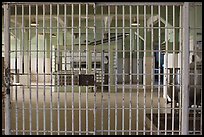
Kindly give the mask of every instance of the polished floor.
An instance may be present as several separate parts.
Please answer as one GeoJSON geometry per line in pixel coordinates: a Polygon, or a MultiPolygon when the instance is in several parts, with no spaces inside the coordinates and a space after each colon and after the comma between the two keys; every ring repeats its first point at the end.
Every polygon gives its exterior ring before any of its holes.
{"type": "MultiPolygon", "coordinates": [[[[51,122],[52,124],[52,134],[65,134],[66,130],[68,135],[72,130],[72,123],[74,123],[74,133],[78,135],[79,128],[79,124],[81,124],[81,133],[85,133],[86,129],[86,94],[83,90],[80,97],[78,91],[73,94],[70,92],[51,92],[50,87],[45,89],[41,88],[38,89],[38,96],[35,88],[24,88],[24,93],[22,88],[18,86],[17,93],[17,99],[15,89],[11,96],[11,124],[12,134],[16,134],[16,129],[18,130],[18,134],[22,134],[23,127],[25,130],[25,134],[30,134],[30,130],[34,134],[45,134],[50,134],[51,128],[51,122]],[[72,95],[74,95],[73,112],[74,118],[72,121],[72,95]],[[79,100],[81,104],[81,108],[79,110],[79,100]],[[79,112],[81,112],[81,117],[79,117],[79,112]],[[32,111],[30,111],[30,107],[32,107],[32,111]],[[51,100],[51,94],[52,96],[52,103],[51,100]],[[38,105],[38,111],[36,108],[38,105]],[[51,114],[52,116],[52,122],[51,119],[51,114]],[[52,109],[49,108],[52,106],[52,109]]],[[[151,95],[150,89],[145,91],[146,100],[144,100],[144,90],[142,89],[138,90],[138,94],[134,88],[130,96],[130,89],[126,89],[124,95],[119,88],[118,93],[110,93],[110,94],[106,92],[102,93],[98,90],[95,95],[92,91],[88,93],[88,126],[89,134],[93,134],[94,128],[94,112],[96,112],[95,118],[96,126],[96,134],[102,134],[102,130],[104,131],[103,134],[107,134],[108,126],[108,105],[110,102],[110,126],[111,134],[115,134],[115,123],[117,126],[117,134],[121,134],[123,119],[124,121],[124,130],[128,131],[124,134],[136,134],[135,130],[140,130],[139,134],[143,134],[144,129],[145,134],[149,134],[149,129],[157,130],[155,125],[151,122],[147,116],[149,114],[158,113],[158,104],[160,104],[160,109],[159,113],[169,113],[171,109],[164,109],[170,107],[168,103],[167,105],[162,97],[162,93],[159,98],[158,96],[158,92],[153,91],[151,95]],[[123,98],[124,96],[124,118],[122,115],[123,98]],[[117,124],[115,119],[117,115],[117,124]],[[116,108],[116,100],[117,102],[117,110],[116,108]],[[96,108],[94,110],[94,102],[96,108]],[[103,130],[101,127],[103,122],[103,130]],[[144,107],[144,101],[146,102],[144,107]],[[101,108],[103,103],[103,109],[101,108]],[[116,109],[118,113],[115,113],[116,109]],[[145,124],[143,123],[145,118],[145,124]],[[131,133],[128,130],[132,130],[131,133]],[[102,110],[103,112],[103,118],[102,115],[102,110]],[[158,98],[160,101],[158,103],[158,98]]],[[[2,113],[2,129],[4,129],[4,113],[2,113]]]]}

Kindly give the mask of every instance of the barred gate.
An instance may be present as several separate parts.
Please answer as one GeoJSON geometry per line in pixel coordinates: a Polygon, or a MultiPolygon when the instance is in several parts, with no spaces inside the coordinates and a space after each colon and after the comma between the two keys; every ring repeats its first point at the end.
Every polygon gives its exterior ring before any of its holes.
{"type": "Polygon", "coordinates": [[[142,3],[136,2],[124,3],[33,3],[7,2],[3,3],[2,12],[3,21],[2,44],[2,71],[4,75],[2,86],[2,109],[2,128],[3,134],[42,134],[46,135],[63,134],[90,134],[98,135],[114,134],[131,135],[144,134],[202,134],[202,37],[202,4],[185,2],[175,3],[142,3]]]}

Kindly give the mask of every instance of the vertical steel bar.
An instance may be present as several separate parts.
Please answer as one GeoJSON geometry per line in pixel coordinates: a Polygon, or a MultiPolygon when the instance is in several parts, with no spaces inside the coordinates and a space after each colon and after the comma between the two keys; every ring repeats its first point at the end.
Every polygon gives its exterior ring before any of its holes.
{"type": "MultiPolygon", "coordinates": [[[[15,5],[15,37],[16,35],[15,40],[15,49],[16,51],[15,54],[16,52],[15,57],[15,73],[17,76],[18,71],[17,70],[17,55],[18,57],[17,50],[17,45],[18,47],[17,42],[17,5],[15,5]]],[[[18,104],[17,91],[17,87],[16,85],[15,92],[15,96],[16,104],[15,102],[16,108],[16,135],[18,135],[18,104]]],[[[15,81],[17,82],[17,78],[15,81]]]]}
{"type": "Polygon", "coordinates": [[[130,39],[130,70],[129,74],[130,73],[129,77],[130,79],[129,78],[130,85],[130,89],[129,93],[130,91],[129,98],[130,98],[129,101],[130,102],[129,107],[129,135],[131,135],[132,123],[132,26],[131,28],[132,20],[132,7],[130,4],[129,9],[130,17],[129,15],[130,22],[129,27],[130,25],[130,31],[129,29],[130,33],[130,36],[129,34],[130,38],[129,41],[130,39]]]}
{"type": "Polygon", "coordinates": [[[5,52],[5,79],[6,89],[5,106],[5,135],[10,135],[11,133],[10,131],[11,127],[10,110],[10,71],[9,73],[10,69],[10,34],[9,30],[10,24],[10,8],[9,4],[4,4],[4,36],[5,52]]]}
{"type": "MultiPolygon", "coordinates": [[[[37,136],[39,132],[39,106],[38,91],[38,84],[39,86],[38,79],[39,81],[38,73],[39,69],[38,71],[38,29],[37,25],[36,26],[36,73],[37,77],[36,82],[37,86],[36,97],[36,124],[37,128],[36,126],[37,136]]],[[[36,24],[37,24],[39,23],[38,22],[38,6],[36,3],[36,18],[35,16],[36,20],[36,24]]]]}
{"type": "MultiPolygon", "coordinates": [[[[154,82],[153,84],[154,80],[153,82],[154,78],[153,80],[154,74],[153,70],[154,70],[153,66],[153,62],[151,62],[151,98],[150,96],[151,100],[151,119],[150,132],[151,130],[150,134],[152,135],[153,121],[153,91],[154,85],[153,87],[154,82]]],[[[153,5],[151,5],[151,57],[154,57],[153,49],[154,51],[153,42],[154,42],[153,39],[153,33],[154,35],[153,31],[154,33],[153,18],[153,5]]]]}
{"type": "MultiPolygon", "coordinates": [[[[194,93],[193,97],[194,96],[193,111],[193,133],[195,136],[196,131],[195,133],[196,129],[196,106],[197,108],[196,99],[196,92],[197,92],[196,88],[197,84],[196,85],[197,81],[197,67],[196,63],[197,65],[196,61],[197,63],[196,56],[197,53],[196,48],[196,40],[197,42],[196,37],[196,31],[197,30],[193,29],[193,50],[194,54],[193,52],[194,58],[194,68],[193,73],[195,74],[189,74],[192,75],[193,75],[194,81],[193,85],[189,85],[192,86],[193,86],[194,93]]],[[[194,28],[195,28],[197,24],[196,21],[197,17],[195,16],[197,15],[196,10],[196,6],[193,6],[194,12],[195,15],[193,21],[194,19],[194,28]]],[[[191,73],[191,71],[189,72],[191,73]]]]}
{"type": "Polygon", "coordinates": [[[183,9],[183,35],[184,33],[183,40],[183,56],[182,54],[183,60],[183,64],[182,79],[182,93],[183,91],[182,98],[182,128],[181,132],[186,135],[190,133],[188,133],[189,127],[189,111],[188,107],[189,101],[189,92],[188,88],[189,80],[189,46],[189,4],[188,2],[184,2],[183,9]]]}
{"type": "MultiPolygon", "coordinates": [[[[200,128],[201,126],[200,131],[201,136],[203,132],[202,131],[202,116],[203,112],[202,114],[203,110],[204,109],[201,109],[200,112],[201,116],[200,114],[200,128]]],[[[202,108],[203,103],[202,103],[202,99],[203,95],[202,97],[203,93],[201,91],[201,101],[200,99],[201,103],[201,104],[200,104],[202,108]]],[[[201,76],[200,75],[201,79],[201,84],[202,82],[202,72],[200,72],[201,76]]],[[[203,67],[202,66],[201,64],[201,71],[203,67]]],[[[200,90],[202,91],[202,86],[200,90]]],[[[201,53],[202,53],[202,52],[201,51],[201,53]]]]}
{"type": "Polygon", "coordinates": [[[31,5],[29,5],[29,48],[30,52],[28,53],[30,53],[29,58],[29,72],[30,78],[29,82],[30,82],[29,88],[30,92],[30,105],[29,103],[30,106],[30,110],[29,108],[30,114],[30,136],[32,133],[32,99],[31,84],[31,25],[30,27],[31,23],[31,5]]]}
{"type": "MultiPolygon", "coordinates": [[[[140,56],[139,51],[139,26],[138,24],[137,26],[137,42],[136,46],[137,44],[136,48],[137,60],[137,72],[136,70],[137,76],[137,89],[136,104],[136,109],[137,107],[136,112],[136,135],[138,135],[139,125],[139,54],[140,56]]],[[[139,24],[139,7],[137,4],[137,23],[139,24]]]]}
{"type": "MultiPolygon", "coordinates": [[[[79,74],[81,74],[81,4],[79,4],[79,74]]],[[[81,135],[81,119],[82,121],[81,115],[82,117],[81,112],[81,86],[79,86],[79,135],[81,135]]]]}
{"type": "Polygon", "coordinates": [[[72,3],[72,47],[71,52],[72,50],[71,54],[72,52],[72,73],[71,71],[72,77],[72,135],[74,135],[74,63],[73,65],[74,61],[74,6],[72,3]]]}
{"type": "MultiPolygon", "coordinates": [[[[203,95],[202,91],[202,87],[200,83],[199,86],[201,86],[199,90],[201,91],[200,98],[200,103],[201,101],[200,106],[202,106],[198,108],[202,108],[200,110],[200,134],[202,135],[203,134],[202,129],[202,121],[203,123],[202,119],[203,109],[202,110],[203,106],[203,96],[201,95],[203,95]]],[[[202,76],[199,76],[201,81],[199,82],[202,83],[202,77],[203,79],[202,74],[203,71],[201,71],[198,73],[202,76]]],[[[200,70],[204,70],[201,68],[203,68],[201,64],[200,68],[201,66],[200,70]]],[[[203,54],[202,53],[204,52],[202,51],[201,52],[202,57],[201,55],[202,58],[203,56],[203,54]]],[[[201,29],[201,33],[202,31],[201,28],[202,29],[202,25],[201,27],[200,31],[201,29]]]]}
{"type": "Polygon", "coordinates": [[[45,6],[43,3],[43,49],[44,47],[43,52],[43,74],[44,78],[43,91],[44,96],[43,107],[43,122],[44,136],[46,132],[45,133],[46,129],[46,101],[45,86],[46,83],[45,78],[45,72],[46,74],[45,69],[45,49],[46,51],[45,46],[45,6]]]}
{"type": "Polygon", "coordinates": [[[172,135],[174,135],[174,129],[175,115],[175,6],[173,6],[173,75],[172,73],[173,79],[172,85],[173,87],[173,92],[172,97],[173,95],[172,100],[172,135]]]}
{"type": "MultiPolygon", "coordinates": [[[[201,108],[200,112],[201,114],[200,118],[201,116],[200,121],[200,127],[202,127],[202,113],[203,115],[202,111],[203,111],[201,108]]],[[[202,136],[203,131],[202,133],[202,128],[200,128],[200,133],[202,136]]],[[[202,101],[202,92],[201,93],[201,103],[202,101]]],[[[202,82],[202,76],[201,78],[201,84],[202,82]]],[[[202,71],[202,67],[201,65],[201,69],[202,71]]],[[[202,107],[202,102],[201,105],[202,107]]],[[[202,91],[202,89],[200,90],[202,91]]],[[[201,72],[201,74],[202,74],[202,73],[201,72]]]]}
{"type": "Polygon", "coordinates": [[[158,122],[157,131],[158,129],[157,133],[159,136],[160,126],[160,108],[161,110],[160,105],[160,92],[161,86],[160,88],[161,82],[160,78],[161,80],[161,73],[160,75],[161,71],[161,65],[160,67],[161,61],[161,19],[160,4],[158,7],[158,17],[159,15],[158,22],[158,28],[159,26],[158,35],[158,42],[159,40],[158,44],[159,48],[158,46],[159,52],[158,51],[159,55],[159,62],[158,67],[159,71],[158,74],[159,72],[158,77],[158,122]]]}
{"type": "Polygon", "coordinates": [[[57,114],[58,118],[58,135],[60,135],[60,92],[59,94],[60,86],[61,84],[59,78],[60,80],[60,74],[59,74],[61,66],[60,68],[61,63],[60,60],[60,54],[61,56],[60,51],[60,42],[59,35],[60,35],[59,31],[60,33],[59,29],[60,25],[59,27],[59,4],[57,4],[57,49],[56,53],[58,50],[57,63],[58,64],[57,71],[57,96],[58,94],[57,101],[57,112],[58,116],[57,114]]]}
{"type": "Polygon", "coordinates": [[[65,135],[67,135],[67,48],[66,41],[67,43],[66,39],[67,35],[66,36],[67,32],[67,28],[66,30],[67,22],[67,6],[65,3],[64,8],[64,52],[65,50],[64,54],[65,58],[64,56],[65,60],[65,71],[66,75],[64,76],[65,78],[65,94],[64,101],[65,99],[64,103],[66,104],[64,104],[65,110],[65,124],[64,122],[65,126],[65,135]]]}
{"type": "Polygon", "coordinates": [[[53,91],[52,90],[54,85],[52,84],[53,82],[53,77],[52,72],[53,74],[52,69],[52,53],[53,55],[52,46],[52,4],[50,4],[50,75],[51,73],[50,78],[51,89],[50,92],[50,131],[52,136],[53,128],[53,119],[52,108],[53,110],[52,105],[52,93],[53,91]]]}
{"type": "MultiPolygon", "coordinates": [[[[181,93],[182,89],[181,83],[182,81],[182,75],[181,77],[182,69],[182,65],[180,65],[179,81],[179,92],[180,90],[179,95],[179,136],[181,133],[181,127],[182,129],[181,124],[181,113],[182,115],[181,111],[182,109],[181,105],[182,97],[181,99],[182,93],[181,95],[182,91],[181,93]]],[[[183,28],[182,23],[182,6],[180,6],[179,21],[179,25],[180,29],[179,30],[179,47],[180,53],[182,56],[182,41],[181,43],[182,37],[182,26],[183,28]]],[[[180,64],[182,64],[182,60],[181,56],[179,56],[180,64]]]]}
{"type": "Polygon", "coordinates": [[[117,129],[118,123],[117,125],[118,121],[117,123],[118,119],[117,121],[118,117],[117,115],[118,111],[117,113],[118,105],[117,107],[118,99],[117,101],[118,97],[118,92],[117,88],[118,90],[117,86],[118,88],[117,83],[117,76],[118,70],[117,72],[118,68],[117,69],[118,65],[118,59],[117,61],[118,57],[118,53],[117,49],[118,49],[117,43],[118,45],[117,32],[118,34],[117,25],[118,27],[117,18],[117,6],[115,6],[115,38],[116,36],[115,45],[115,97],[116,95],[115,100],[115,135],[117,135],[117,129]]]}
{"type": "Polygon", "coordinates": [[[23,85],[22,89],[23,87],[22,91],[23,101],[22,107],[22,111],[23,123],[22,121],[23,127],[23,135],[25,135],[25,90],[23,85]]]}
{"type": "Polygon", "coordinates": [[[124,19],[125,15],[125,7],[123,4],[122,9],[122,22],[123,36],[122,43],[123,41],[122,45],[123,53],[123,67],[122,69],[123,73],[122,71],[123,77],[122,76],[123,81],[122,79],[123,83],[122,96],[122,135],[124,135],[125,122],[124,118],[125,120],[125,114],[124,107],[125,103],[124,102],[125,94],[125,90],[124,85],[125,87],[124,83],[125,85],[125,17],[124,19]]]}
{"type": "Polygon", "coordinates": [[[24,42],[24,5],[22,5],[22,27],[21,25],[22,29],[21,27],[22,34],[21,32],[22,36],[22,39],[21,37],[22,43],[23,52],[22,59],[22,73],[24,73],[24,53],[25,49],[24,42]]]}
{"type": "MultiPolygon", "coordinates": [[[[166,86],[166,90],[168,87],[168,68],[167,70],[168,66],[168,31],[167,27],[168,21],[168,8],[167,4],[165,10],[166,8],[166,15],[165,30],[165,46],[166,54],[165,52],[166,56],[165,55],[166,69],[165,67],[166,71],[163,71],[167,73],[165,74],[166,76],[166,80],[165,78],[166,82],[166,85],[163,86],[166,86]]],[[[165,97],[166,101],[165,99],[165,135],[167,135],[167,103],[168,99],[167,98],[167,94],[165,97]]]]}
{"type": "MultiPolygon", "coordinates": [[[[201,90],[200,97],[200,104],[199,102],[200,106],[197,107],[200,109],[200,134],[202,135],[203,134],[202,129],[202,121],[203,123],[202,119],[203,109],[202,110],[203,106],[203,99],[202,101],[203,97],[202,94],[203,96],[202,88],[204,87],[201,86],[202,84],[199,84],[197,85],[202,87],[199,87],[198,92],[200,92],[201,90]]],[[[203,79],[202,75],[202,72],[204,71],[198,71],[200,82],[201,83],[202,83],[202,77],[203,79]]],[[[197,54],[201,54],[201,58],[203,58],[203,53],[202,55],[203,51],[204,50],[200,51],[197,52],[201,52],[197,54]]],[[[195,13],[199,13],[199,8],[197,4],[197,12],[195,13]]],[[[203,70],[203,68],[201,63],[200,70],[203,70]]],[[[202,25],[201,27],[200,25],[201,28],[198,30],[201,31],[202,34],[202,25]]],[[[196,18],[196,22],[197,20],[198,21],[198,18],[196,18]]],[[[200,8],[202,9],[202,4],[200,8]]],[[[197,21],[196,25],[198,24],[198,22],[197,21]]],[[[202,20],[201,21],[202,23],[202,20]]]]}
{"type": "Polygon", "coordinates": [[[93,81],[95,81],[94,90],[94,135],[96,135],[96,85],[97,87],[96,83],[97,85],[96,80],[96,5],[94,4],[93,6],[94,10],[93,8],[94,12],[94,60],[95,58],[94,63],[94,76],[95,80],[93,81]]]}
{"type": "Polygon", "coordinates": [[[102,30],[101,34],[102,33],[101,37],[102,35],[101,40],[102,51],[101,58],[102,62],[101,60],[102,64],[102,76],[101,91],[101,135],[103,135],[103,124],[104,126],[103,121],[103,114],[104,116],[103,107],[104,107],[103,104],[103,96],[104,82],[104,51],[103,47],[104,49],[103,45],[104,46],[103,42],[104,36],[104,27],[103,29],[104,25],[104,21],[103,10],[103,6],[101,6],[101,12],[102,20],[101,25],[102,23],[101,30],[102,28],[101,32],[102,30]]]}
{"type": "MultiPolygon", "coordinates": [[[[146,5],[144,5],[144,62],[143,60],[144,65],[142,66],[144,66],[143,71],[144,69],[144,75],[146,75],[146,39],[147,41],[146,36],[146,5]]],[[[143,136],[145,133],[146,127],[145,129],[146,125],[145,122],[146,124],[146,77],[144,77],[143,81],[144,85],[143,83],[144,87],[144,111],[143,120],[144,118],[143,125],[143,136]]]]}
{"type": "Polygon", "coordinates": [[[111,59],[110,53],[111,55],[110,50],[111,50],[110,47],[110,6],[108,6],[108,60],[109,58],[108,63],[109,61],[108,66],[108,82],[109,80],[108,85],[108,135],[110,135],[110,83],[111,85],[110,81],[111,83],[110,78],[110,73],[111,75],[110,71],[111,67],[110,69],[110,57],[111,59]]]}
{"type": "MultiPolygon", "coordinates": [[[[86,74],[88,74],[88,69],[89,57],[88,42],[88,4],[86,4],[86,74]]],[[[86,135],[88,135],[88,86],[86,86],[86,135]]]]}

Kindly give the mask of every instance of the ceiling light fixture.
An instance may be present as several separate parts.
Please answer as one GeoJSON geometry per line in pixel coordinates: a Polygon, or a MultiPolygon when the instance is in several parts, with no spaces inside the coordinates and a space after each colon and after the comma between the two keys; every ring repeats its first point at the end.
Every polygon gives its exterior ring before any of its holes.
{"type": "Polygon", "coordinates": [[[39,25],[40,24],[32,23],[31,22],[31,26],[35,27],[39,25]]]}
{"type": "Polygon", "coordinates": [[[56,37],[56,35],[54,34],[52,34],[52,37],[56,37]]]}
{"type": "Polygon", "coordinates": [[[141,25],[139,23],[138,24],[136,18],[134,18],[132,24],[130,25],[135,26],[141,25]]]}
{"type": "Polygon", "coordinates": [[[35,27],[39,25],[40,24],[38,24],[34,21],[32,21],[31,24],[31,26],[35,27]]]}
{"type": "Polygon", "coordinates": [[[133,26],[137,26],[141,24],[135,23],[130,24],[133,26]]]}
{"type": "MultiPolygon", "coordinates": [[[[52,34],[52,37],[56,37],[56,34],[52,34]]],[[[38,33],[39,35],[43,35],[43,33],[38,33]]],[[[45,32],[44,34],[50,34],[46,32],[45,32]]]]}
{"type": "Polygon", "coordinates": [[[83,16],[81,16],[81,19],[89,19],[89,17],[83,16]]]}

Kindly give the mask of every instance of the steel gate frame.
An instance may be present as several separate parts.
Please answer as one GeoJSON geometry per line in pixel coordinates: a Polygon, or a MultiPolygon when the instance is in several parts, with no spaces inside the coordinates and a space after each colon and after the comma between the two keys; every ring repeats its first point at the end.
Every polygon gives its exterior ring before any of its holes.
{"type": "MultiPolygon", "coordinates": [[[[189,109],[187,104],[189,104],[189,95],[188,91],[189,87],[189,53],[190,49],[189,42],[190,37],[189,34],[189,2],[185,2],[183,3],[179,2],[175,3],[154,3],[156,2],[150,3],[132,3],[134,2],[129,3],[125,2],[126,3],[101,3],[95,2],[97,3],[93,3],[94,15],[94,55],[96,58],[96,6],[100,5],[104,6],[108,6],[108,12],[109,18],[110,16],[110,5],[115,5],[116,9],[116,15],[117,13],[117,6],[130,6],[130,7],[134,5],[139,6],[139,5],[144,6],[148,6],[146,5],[153,6],[151,5],[157,6],[161,5],[165,6],[176,5],[183,6],[182,12],[183,14],[183,25],[182,23],[183,29],[183,38],[182,43],[183,41],[182,48],[183,48],[182,52],[183,52],[182,56],[183,60],[182,65],[182,105],[182,115],[181,134],[185,135],[189,134],[189,109]]],[[[10,86],[11,81],[10,76],[10,8],[10,4],[22,5],[27,3],[6,2],[8,3],[3,3],[4,9],[4,24],[5,58],[5,79],[6,87],[5,110],[5,134],[7,135],[11,134],[11,121],[10,116],[11,118],[10,110],[11,106],[10,105],[10,90],[11,84],[10,86]]],[[[94,86],[94,134],[96,134],[96,86],[94,86]]],[[[110,102],[108,102],[108,134],[110,134],[110,102]]],[[[88,49],[88,19],[86,19],[86,49],[88,49]]],[[[72,4],[72,34],[73,36],[73,29],[74,25],[73,18],[73,4],[83,4],[81,3],[64,3],[67,4],[72,4]]],[[[74,99],[74,89],[73,74],[72,77],[72,99],[74,99]]],[[[86,107],[88,107],[88,88],[86,85],[86,107]]],[[[74,116],[72,115],[72,134],[74,134],[74,116]]],[[[86,117],[86,135],[89,132],[88,127],[88,117],[86,117]]],[[[110,52],[110,26],[109,27],[108,31],[109,37],[108,43],[109,47],[110,52]]],[[[86,3],[86,17],[88,17],[88,5],[91,3],[86,3]]],[[[74,109],[74,101],[72,101],[72,113],[73,115],[74,109]]],[[[72,36],[72,52],[73,50],[73,45],[74,37],[72,36]]],[[[86,60],[88,63],[88,52],[86,52],[86,60]]],[[[117,124],[116,122],[115,132],[117,135],[117,124]]],[[[123,81],[124,79],[125,70],[123,68],[123,81]]],[[[130,117],[130,125],[129,127],[131,131],[131,114],[130,117]]],[[[94,71],[96,71],[96,64],[94,64],[94,71]]],[[[123,105],[123,119],[124,117],[124,103],[123,105]]],[[[132,78],[130,78],[130,86],[132,89],[131,82],[132,78]]],[[[123,29],[123,38],[125,37],[125,33],[123,29]]],[[[66,43],[66,34],[64,35],[65,39],[64,43],[66,43]]],[[[107,100],[110,101],[110,92],[109,95],[107,100]]],[[[110,91],[110,84],[108,84],[109,93],[110,91]]],[[[123,20],[124,22],[124,8],[123,10],[123,20]]],[[[115,109],[116,113],[115,114],[117,119],[117,110],[115,109]]],[[[123,57],[125,57],[124,49],[123,51],[123,57]]],[[[58,27],[59,28],[59,20],[57,21],[58,27]]],[[[39,3],[29,3],[30,5],[39,3]]],[[[108,19],[109,25],[110,25],[110,18],[108,19]]],[[[88,74],[88,69],[86,69],[86,74],[88,74]]],[[[123,94],[124,92],[124,82],[123,84],[123,94]]],[[[123,124],[122,130],[124,130],[124,123],[123,124]]],[[[110,64],[109,66],[109,75],[110,73],[110,64]]],[[[79,23],[79,31],[81,25],[79,23]]],[[[88,64],[86,64],[86,68],[88,68],[88,64]]],[[[131,99],[130,101],[130,109],[131,107],[131,99]]],[[[59,105],[58,107],[58,115],[59,113],[59,105]]],[[[79,114],[79,118],[81,118],[81,114],[79,114]]],[[[143,12],[146,12],[145,7],[143,12]]],[[[117,18],[116,20],[116,27],[117,25],[117,18]]],[[[50,24],[53,23],[51,19],[50,24]]],[[[64,25],[66,27],[66,20],[64,25]]],[[[132,30],[130,26],[130,33],[132,30]]],[[[72,60],[74,57],[72,53],[72,60]]],[[[146,119],[144,116],[144,123],[146,119]]],[[[80,36],[79,37],[79,44],[80,42],[80,36]]],[[[128,110],[131,112],[133,109],[128,110]]],[[[43,21],[43,27],[44,25],[44,19],[43,21]]],[[[124,42],[122,46],[125,46],[124,42]]],[[[79,56],[80,54],[80,48],[79,50],[79,56]]],[[[61,128],[58,126],[58,130],[61,128]]],[[[125,27],[123,22],[123,27],[125,27]]],[[[57,32],[59,35],[59,30],[57,32]]],[[[133,58],[130,56],[131,60],[133,58]]],[[[144,105],[147,103],[145,101],[144,105]]],[[[57,121],[59,122],[59,117],[57,121]]],[[[49,29],[52,31],[52,28],[49,29]]],[[[117,29],[114,30],[117,32],[117,29]]],[[[132,70],[129,71],[132,73],[132,70]]],[[[81,97],[81,94],[78,95],[81,97]]],[[[85,112],[88,114],[88,111],[85,112]]],[[[59,15],[59,11],[57,14],[59,15]]],[[[123,64],[124,66],[124,59],[123,64]]],[[[131,91],[130,96],[131,98],[131,91]]],[[[123,100],[124,102],[124,95],[123,100]]],[[[45,121],[45,114],[44,119],[45,121]]],[[[131,13],[130,16],[131,19],[131,13]]],[[[110,57],[109,60],[110,63],[110,57]]],[[[110,82],[110,76],[109,79],[110,82]]],[[[45,4],[47,3],[42,3],[45,4]]],[[[51,32],[50,35],[51,37],[51,32]]],[[[131,51],[131,46],[130,49],[131,51]]],[[[80,75],[80,70],[79,73],[80,75]]],[[[66,77],[65,80],[66,82],[66,77]]],[[[80,93],[80,88],[79,91],[80,93]]],[[[117,107],[117,102],[116,105],[117,107]]],[[[66,110],[65,113],[66,115],[66,110]]],[[[124,118],[123,121],[124,122],[124,118]]]]}

